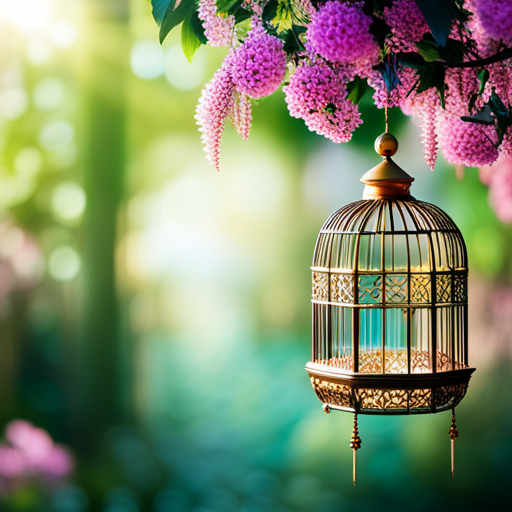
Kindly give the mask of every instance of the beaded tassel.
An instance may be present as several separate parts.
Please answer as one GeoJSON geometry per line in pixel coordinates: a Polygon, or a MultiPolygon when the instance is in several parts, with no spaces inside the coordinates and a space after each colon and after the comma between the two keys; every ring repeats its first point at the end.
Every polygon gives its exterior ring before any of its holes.
{"type": "Polygon", "coordinates": [[[452,478],[454,475],[454,444],[455,440],[459,435],[456,425],[455,420],[455,409],[452,409],[452,421],[451,426],[449,431],[449,435],[451,439],[451,472],[452,478]]]}
{"type": "Polygon", "coordinates": [[[352,436],[350,443],[350,447],[353,451],[353,485],[356,486],[356,452],[361,446],[361,439],[358,433],[357,414],[354,414],[354,424],[352,436]]]}

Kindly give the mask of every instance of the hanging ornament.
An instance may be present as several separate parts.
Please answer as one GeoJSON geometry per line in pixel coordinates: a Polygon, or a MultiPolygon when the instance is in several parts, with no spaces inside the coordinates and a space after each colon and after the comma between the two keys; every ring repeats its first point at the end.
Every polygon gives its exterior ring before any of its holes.
{"type": "Polygon", "coordinates": [[[361,178],[365,187],[362,200],[342,207],[325,222],[318,237],[312,265],[313,349],[312,361],[306,365],[312,385],[326,413],[334,409],[354,413],[354,428],[350,446],[353,451],[353,481],[356,481],[356,452],[361,446],[356,417],[361,414],[395,415],[431,413],[452,410],[452,423],[449,434],[451,440],[452,476],[454,468],[454,442],[458,434],[455,424],[455,408],[465,395],[473,369],[468,364],[467,251],[460,231],[450,217],[436,206],[415,199],[409,192],[413,179],[391,159],[398,149],[398,141],[387,132],[376,140],[375,149],[385,159],[361,178]]]}

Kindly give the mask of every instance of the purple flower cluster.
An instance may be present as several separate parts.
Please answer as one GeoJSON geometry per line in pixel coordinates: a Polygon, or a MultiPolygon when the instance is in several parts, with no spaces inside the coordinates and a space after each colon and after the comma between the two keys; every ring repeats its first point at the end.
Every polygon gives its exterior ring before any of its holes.
{"type": "Polygon", "coordinates": [[[345,91],[335,73],[325,62],[318,60],[310,64],[308,63],[300,64],[290,78],[289,85],[283,88],[290,115],[296,118],[304,118],[313,111],[318,111],[322,110],[330,103],[336,103],[345,91]]]}
{"type": "Polygon", "coordinates": [[[504,42],[506,44],[512,44],[512,0],[474,0],[474,9],[475,15],[484,32],[492,39],[504,42]]]}
{"type": "Polygon", "coordinates": [[[301,64],[292,75],[288,86],[283,89],[290,114],[294,117],[303,119],[310,130],[318,133],[336,142],[347,142],[351,137],[353,131],[362,123],[357,107],[349,100],[345,99],[346,89],[339,77],[325,62],[318,60],[311,63],[301,64]]]}
{"type": "Polygon", "coordinates": [[[283,41],[274,36],[267,34],[262,26],[258,25],[251,29],[243,44],[236,49],[229,60],[228,69],[237,90],[255,100],[271,94],[279,87],[284,78],[286,70],[286,54],[283,48],[283,41]]]}
{"type": "Polygon", "coordinates": [[[368,61],[372,62],[378,58],[379,48],[369,30],[372,20],[369,16],[365,15],[358,5],[333,1],[326,1],[313,16],[306,33],[307,47],[309,51],[316,54],[333,63],[354,63],[362,61],[368,61]]]}
{"type": "Polygon", "coordinates": [[[478,167],[491,164],[495,162],[499,155],[498,151],[493,142],[496,138],[496,133],[493,127],[463,121],[458,117],[445,114],[442,118],[440,124],[440,144],[443,155],[450,163],[457,165],[463,165],[471,167],[478,167]]]}
{"type": "Polygon", "coordinates": [[[395,51],[417,51],[415,43],[420,41],[429,30],[429,28],[421,11],[414,0],[395,0],[390,8],[386,7],[384,10],[384,21],[390,26],[392,34],[390,45],[395,51]]]}

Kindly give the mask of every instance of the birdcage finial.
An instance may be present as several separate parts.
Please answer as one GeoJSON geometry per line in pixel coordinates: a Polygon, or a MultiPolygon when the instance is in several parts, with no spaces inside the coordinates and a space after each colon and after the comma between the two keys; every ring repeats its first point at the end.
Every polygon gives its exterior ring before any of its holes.
{"type": "Polygon", "coordinates": [[[389,198],[414,199],[409,192],[410,187],[414,179],[396,164],[391,157],[395,154],[398,149],[398,141],[391,133],[384,133],[377,138],[375,142],[375,149],[377,153],[384,157],[383,162],[373,168],[364,175],[360,181],[366,185],[363,194],[363,199],[378,199],[389,198]]]}
{"type": "Polygon", "coordinates": [[[350,447],[353,451],[353,485],[356,486],[356,451],[361,448],[361,438],[359,437],[357,419],[357,412],[354,416],[354,423],[352,437],[350,443],[350,447]]]}

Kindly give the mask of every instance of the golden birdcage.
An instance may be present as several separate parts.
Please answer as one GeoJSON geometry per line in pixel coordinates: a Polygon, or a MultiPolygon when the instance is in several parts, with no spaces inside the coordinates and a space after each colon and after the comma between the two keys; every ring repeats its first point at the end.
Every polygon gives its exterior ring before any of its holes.
{"type": "Polygon", "coordinates": [[[365,187],[362,200],[342,207],[325,222],[317,239],[312,268],[313,346],[312,361],[306,365],[312,385],[326,413],[333,409],[355,413],[354,432],[350,445],[354,452],[354,484],[355,480],[355,454],[361,443],[358,433],[357,414],[421,414],[452,410],[452,475],[453,471],[453,442],[457,435],[454,408],[465,395],[473,369],[468,366],[467,252],[463,238],[455,223],[438,207],[415,199],[409,192],[413,179],[391,159],[398,147],[397,139],[386,133],[377,139],[375,147],[385,160],[360,178],[365,187]]]}

